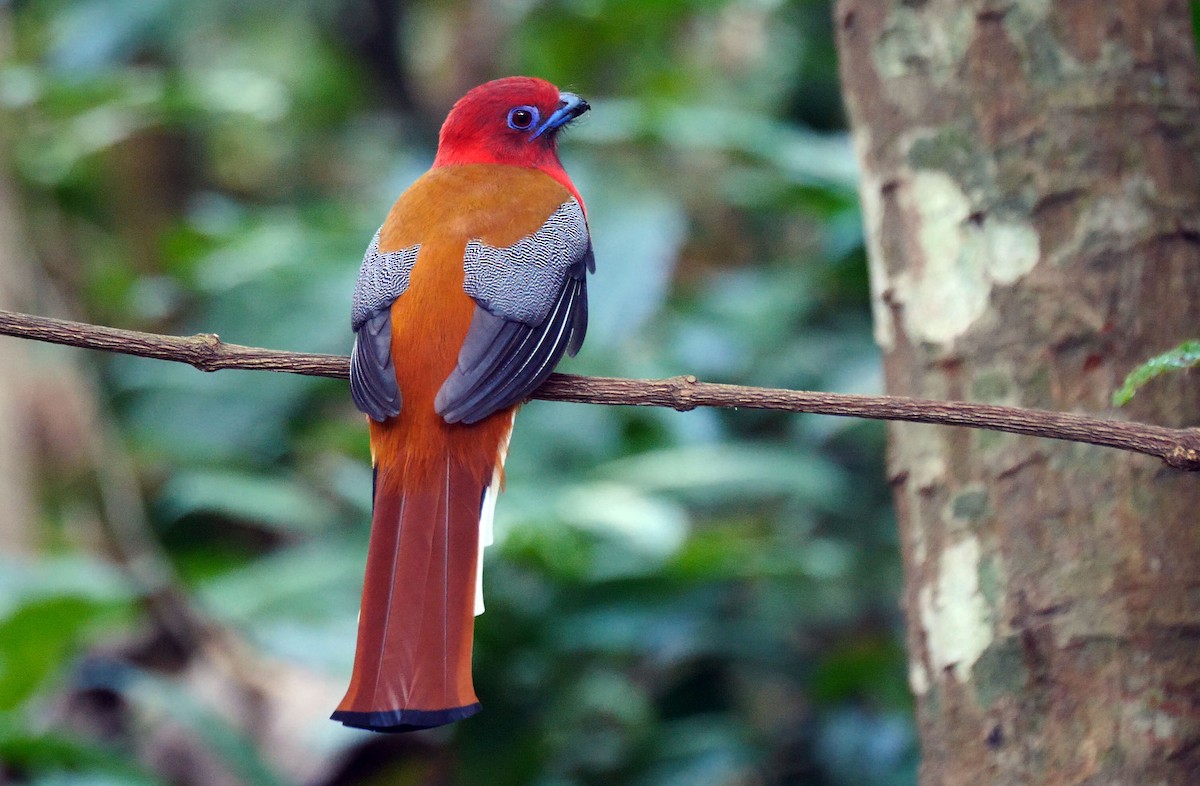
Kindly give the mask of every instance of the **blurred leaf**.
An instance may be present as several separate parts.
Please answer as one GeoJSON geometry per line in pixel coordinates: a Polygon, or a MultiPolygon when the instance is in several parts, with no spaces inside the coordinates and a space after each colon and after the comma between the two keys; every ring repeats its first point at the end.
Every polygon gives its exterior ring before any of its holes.
{"type": "Polygon", "coordinates": [[[1197,37],[1197,50],[1200,54],[1200,0],[1192,0],[1191,7],[1192,12],[1193,30],[1194,35],[1197,37]]]}
{"type": "Polygon", "coordinates": [[[83,777],[77,774],[64,772],[56,772],[42,776],[30,781],[31,786],[139,786],[143,784],[156,784],[162,782],[149,776],[133,774],[101,773],[91,772],[83,777]]]}
{"type": "Polygon", "coordinates": [[[179,685],[142,673],[129,686],[132,698],[147,716],[146,721],[150,723],[162,723],[168,721],[180,724],[193,732],[245,782],[263,786],[284,786],[285,782],[262,757],[251,739],[179,685]]]}
{"type": "Polygon", "coordinates": [[[589,349],[594,345],[602,350],[637,333],[662,305],[684,236],[686,219],[674,202],[652,189],[644,188],[633,194],[610,172],[600,177],[593,167],[612,165],[591,160],[577,181],[588,192],[589,224],[593,235],[598,262],[597,272],[589,282],[589,349]]]}
{"type": "Polygon", "coordinates": [[[658,786],[684,786],[688,784],[722,784],[744,782],[749,776],[747,764],[753,755],[742,739],[744,731],[732,726],[727,718],[716,715],[702,716],[682,720],[675,720],[666,725],[661,745],[664,764],[652,769],[637,783],[658,786]]]}
{"type": "Polygon", "coordinates": [[[101,786],[151,786],[162,782],[139,770],[121,751],[85,742],[63,734],[53,733],[39,734],[21,730],[22,723],[14,716],[0,714],[0,760],[8,769],[36,775],[28,782],[42,786],[65,784],[95,784],[101,786]]]}
{"type": "Polygon", "coordinates": [[[830,580],[843,577],[856,565],[845,545],[831,539],[811,538],[798,539],[778,537],[767,540],[757,533],[741,531],[735,526],[706,532],[692,539],[671,566],[674,574],[694,580],[732,579],[803,578],[830,580]]]}
{"type": "Polygon", "coordinates": [[[665,660],[680,659],[698,653],[703,647],[702,619],[679,610],[633,604],[603,606],[564,617],[554,630],[554,641],[564,652],[573,653],[589,652],[622,655],[653,655],[665,660]]]}
{"type": "Polygon", "coordinates": [[[75,653],[85,628],[104,607],[80,597],[59,597],[32,601],[21,606],[0,623],[0,711],[12,711],[37,690],[50,677],[58,673],[75,653]]]}
{"type": "Polygon", "coordinates": [[[79,74],[97,70],[109,65],[121,53],[133,47],[166,21],[164,14],[170,7],[168,0],[85,0],[67,5],[55,16],[51,31],[50,53],[53,65],[65,73],[79,74]]]}
{"type": "Polygon", "coordinates": [[[845,480],[841,472],[829,463],[794,451],[755,445],[727,443],[719,445],[700,445],[658,450],[613,462],[599,469],[599,474],[644,490],[680,493],[695,501],[726,504],[773,495],[794,495],[810,503],[825,506],[843,494],[845,480]]]}
{"type": "Polygon", "coordinates": [[[572,486],[559,499],[557,512],[560,519],[584,528],[620,536],[631,548],[652,557],[664,558],[674,553],[682,544],[686,536],[687,522],[685,513],[676,505],[638,493],[635,489],[615,484],[588,484],[572,486]]]}
{"type": "Polygon", "coordinates": [[[912,728],[905,716],[898,713],[876,713],[857,708],[848,708],[835,713],[824,722],[817,744],[818,753],[831,772],[833,782],[847,786],[916,786],[915,768],[910,767],[916,757],[916,743],[912,728]]]}
{"type": "Polygon", "coordinates": [[[132,589],[123,573],[113,565],[97,558],[77,553],[46,557],[35,562],[17,558],[0,556],[0,616],[8,616],[25,603],[66,596],[75,597],[96,604],[130,600],[133,596],[132,589]]]}
{"type": "Polygon", "coordinates": [[[650,134],[664,143],[695,152],[718,150],[743,153],[760,158],[771,164],[775,173],[799,184],[831,185],[853,191],[857,183],[857,165],[847,135],[823,135],[805,131],[758,113],[704,105],[656,107],[635,101],[610,99],[603,102],[604,114],[590,119],[572,131],[574,136],[589,141],[609,144],[630,139],[642,134],[650,134]]]}
{"type": "Polygon", "coordinates": [[[0,575],[0,711],[14,709],[40,689],[48,680],[61,672],[75,655],[87,629],[98,621],[120,619],[112,614],[133,598],[129,584],[115,568],[101,561],[77,555],[69,555],[34,563],[5,559],[0,575]]]}
{"type": "Polygon", "coordinates": [[[293,533],[314,532],[332,520],[332,507],[298,479],[261,477],[248,474],[210,470],[192,470],[174,475],[161,489],[159,501],[168,520],[176,520],[202,512],[208,512],[293,533]]]}
{"type": "Polygon", "coordinates": [[[309,544],[292,547],[207,581],[201,587],[200,596],[205,608],[222,620],[235,625],[276,656],[327,670],[348,665],[352,658],[365,555],[365,543],[309,544]]]}
{"type": "Polygon", "coordinates": [[[910,709],[912,696],[902,682],[905,657],[903,649],[892,639],[861,639],[823,654],[812,675],[813,698],[824,703],[852,702],[868,696],[885,702],[893,709],[910,709]]]}

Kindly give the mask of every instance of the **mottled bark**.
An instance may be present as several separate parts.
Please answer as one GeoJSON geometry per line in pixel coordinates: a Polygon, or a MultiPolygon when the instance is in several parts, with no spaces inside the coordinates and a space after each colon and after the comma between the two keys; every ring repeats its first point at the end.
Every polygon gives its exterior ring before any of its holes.
{"type": "MultiPolygon", "coordinates": [[[[1200,87],[1188,2],[1177,0],[973,0],[840,0],[836,13],[844,86],[860,159],[878,341],[884,351],[888,392],[1129,417],[1175,427],[1200,421],[1200,380],[1195,373],[1154,382],[1125,413],[1111,413],[1108,396],[1137,362],[1200,333],[1200,87]]],[[[889,464],[902,533],[911,686],[917,698],[924,784],[1195,784],[1200,775],[1200,482],[1143,457],[986,432],[892,424],[889,464]]]]}

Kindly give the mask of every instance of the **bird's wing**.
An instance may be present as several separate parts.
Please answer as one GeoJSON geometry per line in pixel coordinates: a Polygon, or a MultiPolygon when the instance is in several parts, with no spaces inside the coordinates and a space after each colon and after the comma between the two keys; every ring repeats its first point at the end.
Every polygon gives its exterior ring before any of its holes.
{"type": "Polygon", "coordinates": [[[352,308],[352,327],[355,332],[355,342],[351,353],[350,376],[351,393],[356,406],[375,421],[382,422],[400,413],[401,397],[392,362],[390,305],[407,290],[420,245],[416,244],[393,251],[383,252],[379,250],[380,234],[378,230],[365,254],[356,285],[352,308]]]}
{"type": "Polygon", "coordinates": [[[467,244],[464,257],[464,290],[477,302],[472,321],[458,357],[457,365],[438,392],[435,409],[448,423],[473,423],[525,399],[547,378],[564,353],[574,355],[582,344],[587,324],[586,274],[596,269],[584,211],[572,197],[558,207],[538,230],[507,247],[494,247],[475,239],[467,244]]]}

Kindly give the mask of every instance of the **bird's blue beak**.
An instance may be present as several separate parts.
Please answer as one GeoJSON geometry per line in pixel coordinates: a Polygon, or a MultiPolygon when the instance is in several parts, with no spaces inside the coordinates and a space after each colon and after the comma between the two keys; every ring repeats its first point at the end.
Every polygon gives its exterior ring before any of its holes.
{"type": "Polygon", "coordinates": [[[564,126],[590,109],[588,102],[575,94],[567,92],[562,92],[559,97],[559,106],[534,133],[532,138],[536,139],[548,131],[554,131],[564,126]]]}

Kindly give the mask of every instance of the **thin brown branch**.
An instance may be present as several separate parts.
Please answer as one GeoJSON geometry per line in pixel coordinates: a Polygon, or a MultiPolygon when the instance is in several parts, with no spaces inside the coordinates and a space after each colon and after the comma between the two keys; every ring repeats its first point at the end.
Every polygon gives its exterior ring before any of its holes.
{"type": "MultiPolygon", "coordinates": [[[[1093,444],[1151,455],[1180,470],[1200,471],[1200,429],[1180,429],[1048,411],[963,402],[772,389],[700,382],[690,375],[661,380],[640,380],[555,374],[533,395],[535,399],[599,404],[671,407],[682,412],[698,407],[748,408],[961,426],[1093,444]]],[[[0,334],[87,348],[188,363],[201,370],[240,369],[267,370],[343,379],[348,378],[348,357],[279,351],[224,343],[214,334],[175,337],[106,327],[0,310],[0,334]]]]}

